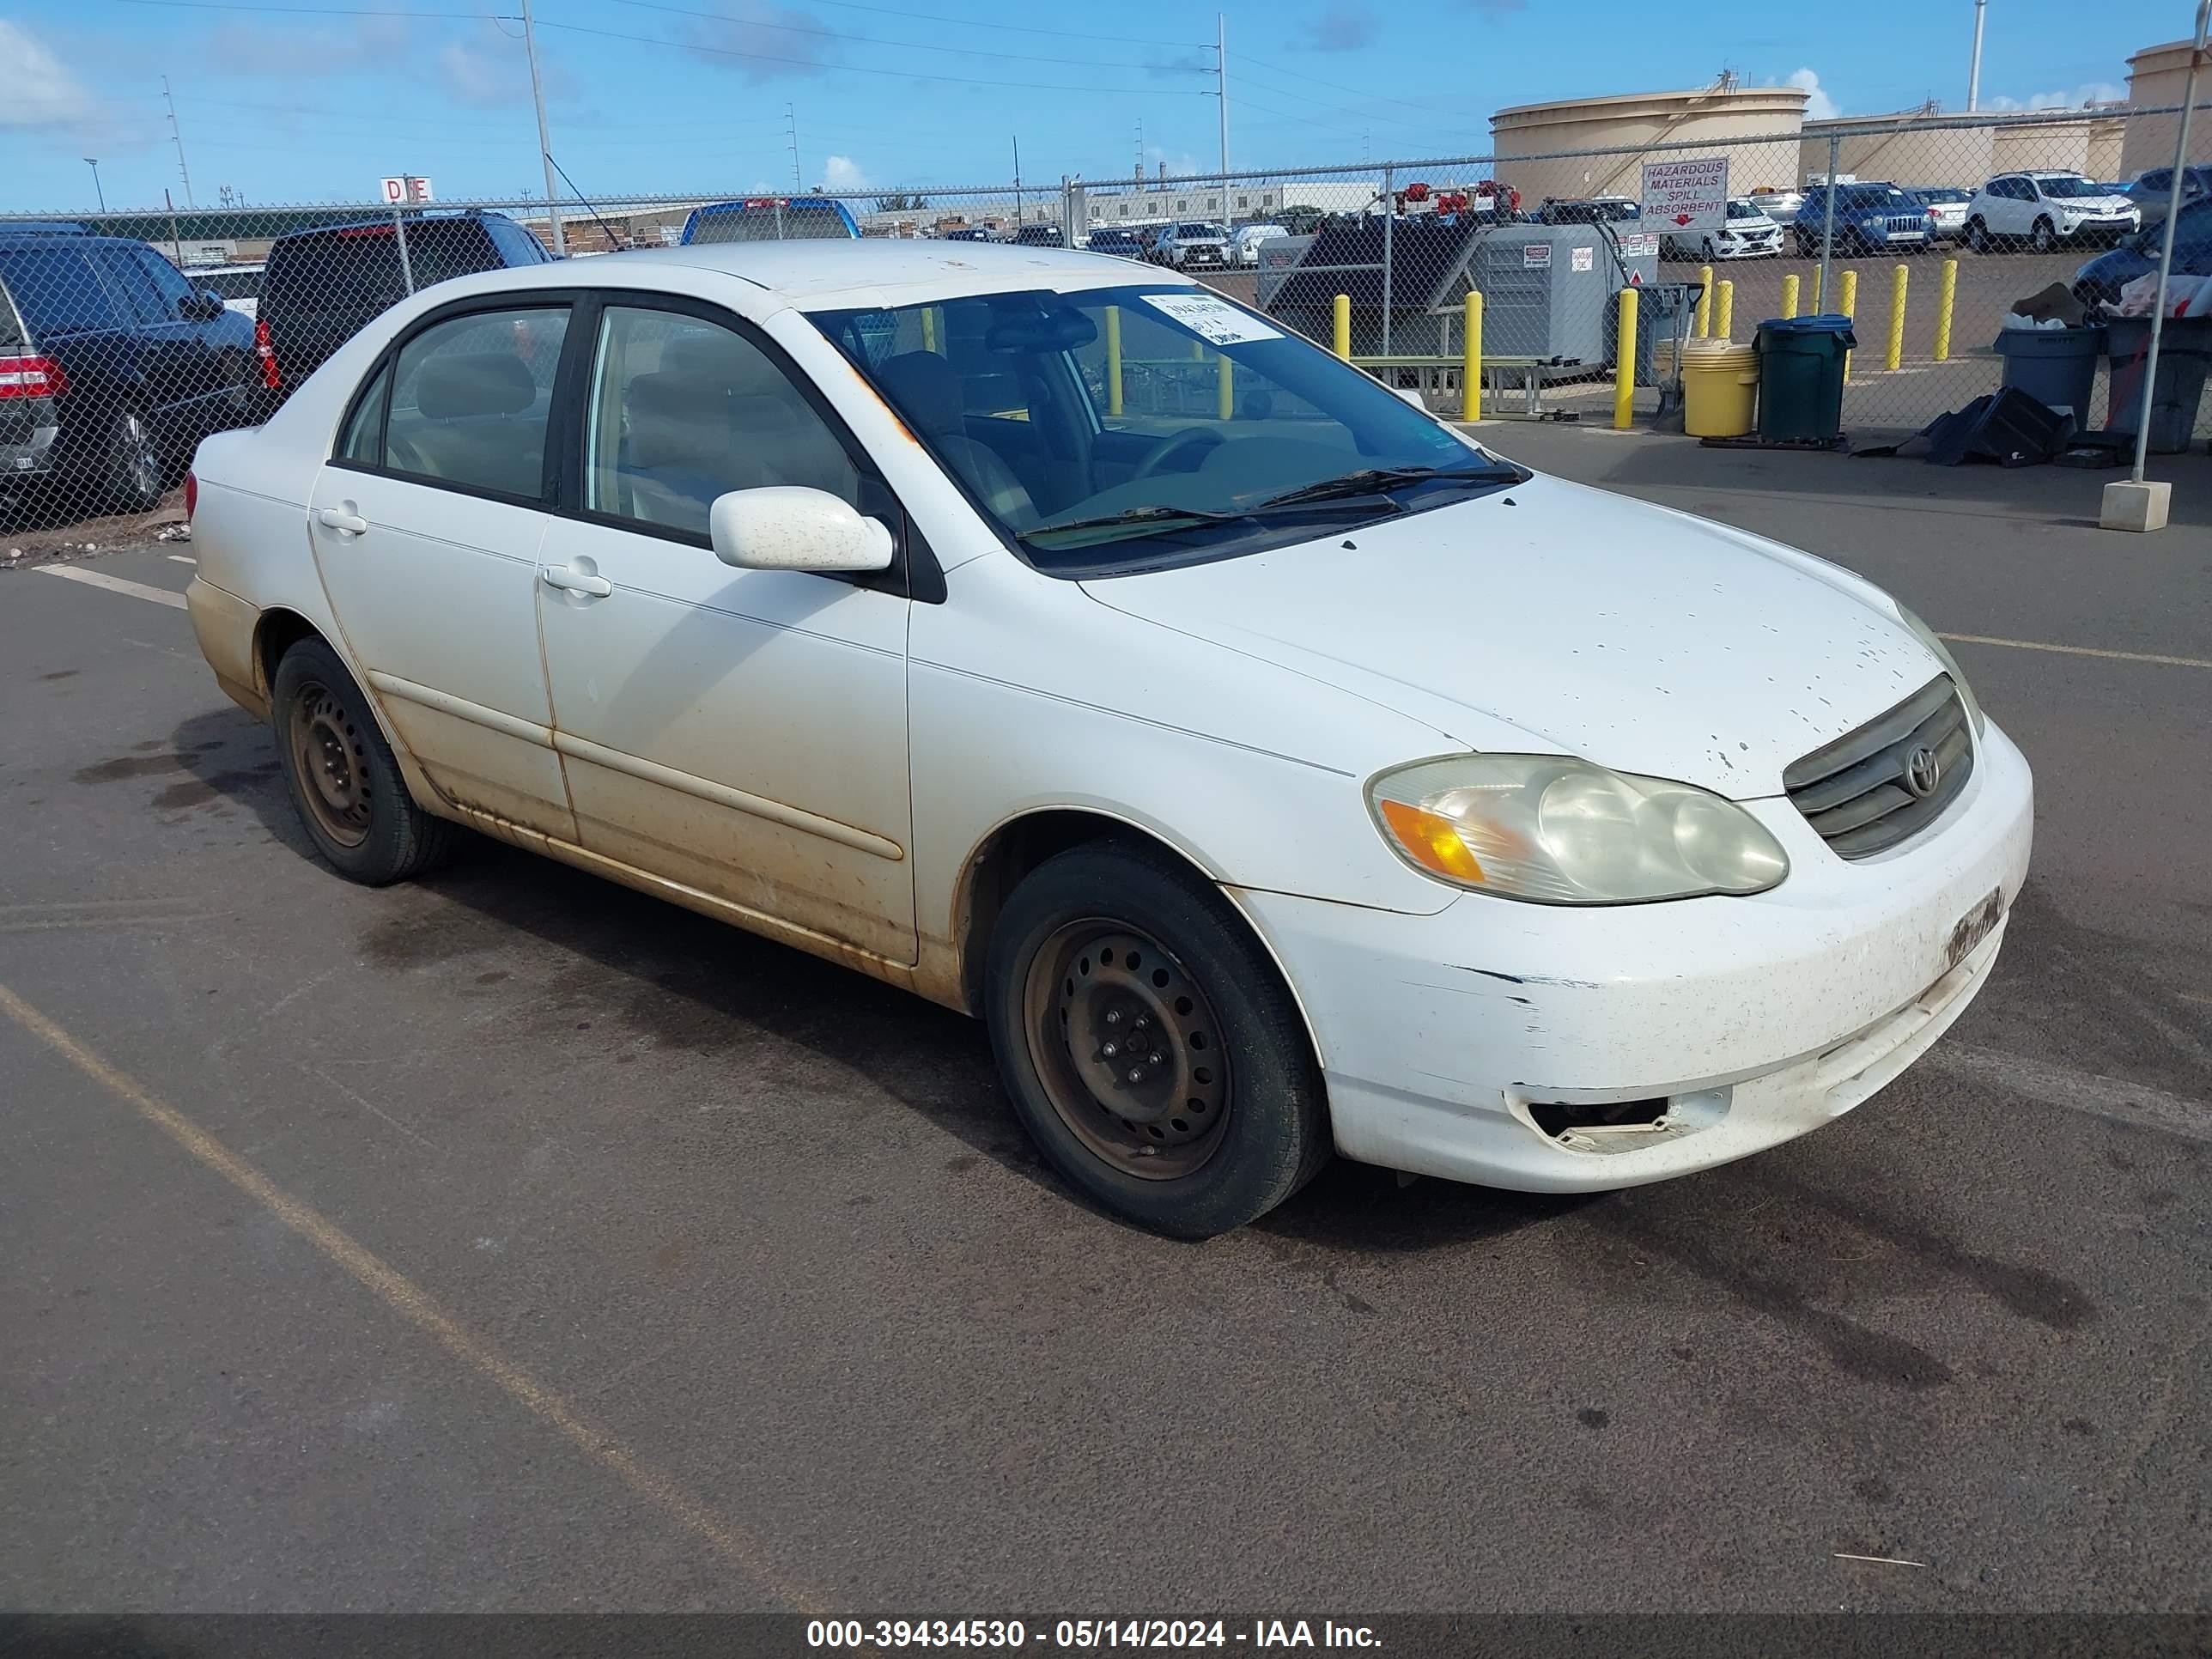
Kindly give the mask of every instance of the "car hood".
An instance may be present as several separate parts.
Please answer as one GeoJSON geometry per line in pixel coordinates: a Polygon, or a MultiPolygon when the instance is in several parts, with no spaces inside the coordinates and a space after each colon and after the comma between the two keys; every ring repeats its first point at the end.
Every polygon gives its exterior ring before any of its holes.
{"type": "Polygon", "coordinates": [[[1453,743],[1480,750],[1572,753],[1620,769],[1687,781],[1741,800],[1779,793],[1784,767],[1899,702],[1942,671],[1879,589],[1821,560],[1716,523],[1562,481],[1538,477],[1507,491],[1249,556],[1083,584],[1092,599],[1133,616],[1285,667],[1430,725],[1453,743]]]}
{"type": "Polygon", "coordinates": [[[2091,197],[2070,198],[2053,204],[2063,211],[2078,214],[2087,211],[2100,212],[2123,212],[2133,210],[2135,204],[2124,195],[2107,194],[2091,197]]]}

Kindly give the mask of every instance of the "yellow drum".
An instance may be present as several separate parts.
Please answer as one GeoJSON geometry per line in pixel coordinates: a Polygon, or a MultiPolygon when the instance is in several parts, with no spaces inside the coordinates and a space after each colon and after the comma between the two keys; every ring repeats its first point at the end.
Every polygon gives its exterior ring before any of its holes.
{"type": "Polygon", "coordinates": [[[1690,435],[1704,437],[1736,437],[1749,434],[1755,425],[1755,399],[1759,374],[1757,353],[1749,344],[1737,345],[1727,341],[1692,338],[1682,343],[1685,430],[1690,435]]]}

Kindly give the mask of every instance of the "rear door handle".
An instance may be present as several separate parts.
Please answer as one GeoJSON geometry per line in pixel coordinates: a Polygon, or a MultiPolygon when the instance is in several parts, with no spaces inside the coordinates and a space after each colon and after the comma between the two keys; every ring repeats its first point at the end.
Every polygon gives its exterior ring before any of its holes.
{"type": "Polygon", "coordinates": [[[605,597],[611,594],[613,588],[610,580],[598,575],[579,572],[569,567],[541,567],[541,578],[547,586],[561,591],[592,597],[605,597]]]}
{"type": "Polygon", "coordinates": [[[368,521],[356,514],[337,508],[327,507],[317,510],[317,520],[323,527],[343,533],[358,536],[365,533],[369,527],[368,521]]]}

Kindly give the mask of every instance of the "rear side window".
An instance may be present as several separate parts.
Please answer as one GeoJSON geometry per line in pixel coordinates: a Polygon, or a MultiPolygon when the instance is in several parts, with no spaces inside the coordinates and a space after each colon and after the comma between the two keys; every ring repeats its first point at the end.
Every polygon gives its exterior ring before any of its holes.
{"type": "Polygon", "coordinates": [[[388,362],[375,376],[358,400],[340,442],[337,458],[372,468],[383,464],[383,440],[392,373],[388,362]]]}
{"type": "Polygon", "coordinates": [[[0,283],[9,290],[23,324],[33,337],[123,328],[131,325],[105,284],[99,280],[80,249],[60,246],[27,246],[0,250],[0,283]]]}
{"type": "Polygon", "coordinates": [[[551,390],[568,318],[567,307],[540,307],[473,313],[434,325],[407,341],[395,360],[383,449],[384,468],[427,483],[448,484],[532,501],[541,500],[551,390]]]}
{"type": "Polygon", "coordinates": [[[548,262],[550,257],[538,238],[508,220],[488,218],[481,222],[507,264],[519,266],[548,262]]]}

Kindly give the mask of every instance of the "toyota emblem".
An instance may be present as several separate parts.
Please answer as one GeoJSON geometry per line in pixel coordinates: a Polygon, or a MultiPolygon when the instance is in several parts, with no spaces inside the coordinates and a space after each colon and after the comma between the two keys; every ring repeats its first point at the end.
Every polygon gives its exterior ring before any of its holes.
{"type": "Polygon", "coordinates": [[[1939,756],[1932,747],[1923,744],[1913,749],[1906,758],[1904,772],[1904,782],[1914,798],[1924,799],[1933,795],[1940,786],[1942,775],[1942,767],[1939,756]]]}

